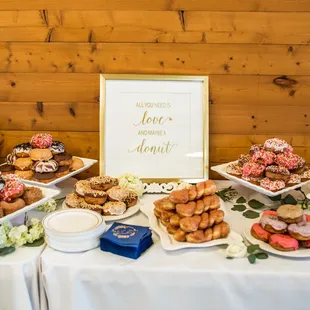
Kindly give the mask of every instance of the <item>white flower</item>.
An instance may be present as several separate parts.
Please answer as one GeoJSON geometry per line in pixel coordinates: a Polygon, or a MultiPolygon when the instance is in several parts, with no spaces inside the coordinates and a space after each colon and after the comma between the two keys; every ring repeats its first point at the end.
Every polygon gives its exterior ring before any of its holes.
{"type": "Polygon", "coordinates": [[[133,191],[140,197],[142,196],[144,191],[144,187],[142,182],[139,178],[138,176],[128,173],[126,173],[119,178],[119,184],[121,187],[129,189],[133,191]]]}
{"type": "Polygon", "coordinates": [[[27,243],[28,235],[28,229],[25,225],[21,225],[19,226],[13,227],[9,233],[9,235],[8,236],[13,246],[14,245],[16,247],[20,247],[27,243]]]}
{"type": "Polygon", "coordinates": [[[48,200],[46,203],[45,203],[37,207],[37,210],[40,211],[47,212],[47,213],[55,211],[57,208],[57,202],[53,199],[48,200]]]}
{"type": "Polygon", "coordinates": [[[0,248],[9,247],[12,245],[12,244],[9,238],[8,239],[8,235],[10,231],[12,226],[10,222],[4,222],[0,227],[0,248]]]}
{"type": "Polygon", "coordinates": [[[226,257],[237,258],[241,258],[246,256],[247,254],[247,248],[244,243],[241,242],[239,243],[230,244],[226,249],[226,257]]]}
{"type": "Polygon", "coordinates": [[[28,226],[26,227],[34,226],[40,223],[40,220],[36,218],[32,218],[28,220],[26,224],[28,226]]]}

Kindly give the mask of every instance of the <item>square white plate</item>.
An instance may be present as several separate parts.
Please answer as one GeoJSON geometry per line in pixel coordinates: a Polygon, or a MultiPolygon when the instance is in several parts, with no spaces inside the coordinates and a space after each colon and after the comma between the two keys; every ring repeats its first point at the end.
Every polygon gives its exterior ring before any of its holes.
{"type": "Polygon", "coordinates": [[[60,191],[58,189],[52,188],[46,188],[38,186],[35,186],[41,189],[43,194],[44,198],[15,212],[4,217],[0,218],[0,224],[13,218],[31,210],[46,202],[59,194],[60,191]]]}
{"type": "Polygon", "coordinates": [[[226,172],[227,166],[231,164],[236,163],[236,161],[235,161],[227,163],[211,167],[211,169],[227,179],[231,180],[255,191],[268,196],[272,197],[291,191],[295,189],[303,186],[310,182],[310,180],[301,183],[293,186],[287,187],[279,191],[275,192],[274,192],[267,190],[260,186],[253,184],[242,179],[231,175],[226,172]]]}

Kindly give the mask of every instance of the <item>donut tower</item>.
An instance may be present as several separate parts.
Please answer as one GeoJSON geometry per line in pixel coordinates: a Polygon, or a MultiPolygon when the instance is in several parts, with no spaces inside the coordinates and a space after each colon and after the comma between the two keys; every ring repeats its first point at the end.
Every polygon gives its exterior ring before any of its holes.
{"type": "Polygon", "coordinates": [[[161,199],[154,202],[154,214],[158,219],[166,228],[168,233],[172,235],[175,240],[181,242],[200,243],[226,237],[230,231],[229,223],[224,222],[224,212],[220,209],[220,200],[216,194],[216,186],[213,181],[208,180],[191,186],[187,189],[176,190],[171,192],[169,196],[161,199]]]}
{"type": "Polygon", "coordinates": [[[256,144],[251,146],[248,154],[241,154],[236,162],[227,166],[226,172],[229,174],[242,179],[246,181],[262,187],[267,190],[275,192],[284,188],[300,184],[302,182],[310,180],[310,170],[305,161],[301,156],[293,153],[293,148],[286,141],[276,138],[265,140],[264,144],[256,144]]]}

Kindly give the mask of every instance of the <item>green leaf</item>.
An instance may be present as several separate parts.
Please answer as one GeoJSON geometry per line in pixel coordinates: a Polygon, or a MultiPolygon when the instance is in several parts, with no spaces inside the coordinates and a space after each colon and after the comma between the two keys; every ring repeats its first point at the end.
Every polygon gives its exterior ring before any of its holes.
{"type": "Polygon", "coordinates": [[[259,252],[261,253],[256,253],[255,256],[257,259],[267,259],[269,257],[267,253],[263,252],[259,252]]]}
{"type": "Polygon", "coordinates": [[[260,215],[260,214],[256,212],[251,210],[248,210],[244,212],[243,215],[245,217],[249,219],[254,219],[259,217],[260,215]]]}
{"type": "Polygon", "coordinates": [[[236,201],[236,203],[240,204],[245,203],[246,203],[246,199],[243,197],[239,197],[236,201]]]}
{"type": "Polygon", "coordinates": [[[258,250],[259,250],[259,245],[255,244],[251,245],[250,244],[247,248],[247,252],[251,254],[252,253],[253,253],[258,250]]]}
{"type": "Polygon", "coordinates": [[[255,209],[259,209],[265,206],[264,205],[264,204],[254,199],[253,199],[249,201],[248,204],[251,208],[255,209]]]}
{"type": "Polygon", "coordinates": [[[233,259],[233,257],[226,257],[226,259],[233,259]]]}
{"type": "Polygon", "coordinates": [[[246,206],[242,205],[234,205],[233,209],[232,207],[231,210],[235,211],[244,212],[242,211],[246,210],[246,206]]]}
{"type": "Polygon", "coordinates": [[[36,247],[41,246],[44,242],[44,237],[41,238],[37,240],[32,243],[27,243],[23,246],[30,247],[36,247]]]}
{"type": "Polygon", "coordinates": [[[248,261],[252,264],[254,264],[256,260],[256,256],[253,254],[252,254],[248,256],[248,261]]]}
{"type": "Polygon", "coordinates": [[[282,201],[283,201],[283,204],[287,204],[296,205],[297,203],[296,199],[291,195],[290,194],[285,197],[284,198],[282,201]]]}
{"type": "Polygon", "coordinates": [[[0,251],[0,256],[4,256],[9,254],[15,251],[15,248],[13,247],[7,247],[5,248],[1,248],[0,251]]]}
{"type": "Polygon", "coordinates": [[[275,201],[281,201],[281,194],[273,197],[268,197],[270,200],[275,201]]]}

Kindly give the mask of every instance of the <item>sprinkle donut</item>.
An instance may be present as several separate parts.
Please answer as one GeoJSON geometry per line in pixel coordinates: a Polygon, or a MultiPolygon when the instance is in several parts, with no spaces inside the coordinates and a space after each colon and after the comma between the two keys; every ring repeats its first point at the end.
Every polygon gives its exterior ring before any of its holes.
{"type": "Polygon", "coordinates": [[[272,165],[267,167],[266,168],[266,177],[267,177],[273,180],[281,180],[286,181],[289,179],[290,175],[290,173],[288,169],[284,167],[280,166],[272,165]]]}
{"type": "Polygon", "coordinates": [[[279,220],[277,216],[269,215],[265,216],[262,216],[260,219],[260,224],[262,227],[262,228],[271,233],[282,233],[286,232],[287,228],[288,225],[284,222],[279,220]]]}
{"type": "Polygon", "coordinates": [[[237,163],[233,163],[233,164],[228,165],[226,169],[226,172],[231,175],[236,176],[238,177],[242,175],[242,169],[237,163]]]}
{"type": "Polygon", "coordinates": [[[276,153],[292,152],[293,150],[293,148],[285,141],[277,138],[273,138],[265,141],[264,145],[264,149],[268,151],[270,151],[276,153]]]}
{"type": "Polygon", "coordinates": [[[260,183],[260,186],[267,190],[274,192],[278,191],[284,188],[285,188],[285,181],[281,180],[272,180],[267,177],[263,179],[262,179],[260,183]]]}
{"type": "Polygon", "coordinates": [[[250,152],[249,150],[250,155],[254,155],[257,151],[259,151],[263,149],[263,145],[261,144],[255,144],[250,147],[250,152]]]}
{"type": "Polygon", "coordinates": [[[238,158],[238,165],[241,167],[243,167],[245,163],[250,162],[252,158],[249,154],[241,154],[238,158]]]}
{"type": "Polygon", "coordinates": [[[5,187],[0,194],[0,198],[5,201],[10,201],[15,198],[17,198],[23,195],[24,191],[25,188],[23,183],[20,182],[17,178],[13,178],[9,177],[10,178],[6,179],[6,185],[5,187]]]}
{"type": "Polygon", "coordinates": [[[53,139],[51,135],[49,134],[44,133],[40,133],[35,135],[31,138],[30,143],[32,147],[37,148],[43,149],[48,148],[52,145],[53,139]]]}
{"type": "Polygon", "coordinates": [[[287,185],[289,186],[293,186],[301,183],[301,176],[297,174],[291,174],[288,181],[287,180],[287,185]]]}
{"type": "Polygon", "coordinates": [[[251,162],[249,162],[244,165],[242,169],[243,176],[248,177],[258,177],[262,176],[263,173],[265,169],[265,166],[257,163],[251,162]]]}
{"type": "Polygon", "coordinates": [[[282,154],[277,154],[275,162],[280,166],[282,166],[288,169],[289,170],[294,170],[303,168],[304,170],[305,166],[305,160],[300,156],[296,154],[290,153],[284,153],[282,154]]]}
{"type": "Polygon", "coordinates": [[[310,169],[309,169],[305,171],[301,174],[301,177],[302,181],[306,181],[310,180],[310,169]]]}
{"type": "Polygon", "coordinates": [[[254,153],[253,157],[253,161],[260,164],[265,165],[265,166],[273,164],[275,160],[275,154],[269,151],[266,151],[262,150],[254,153]]]}

